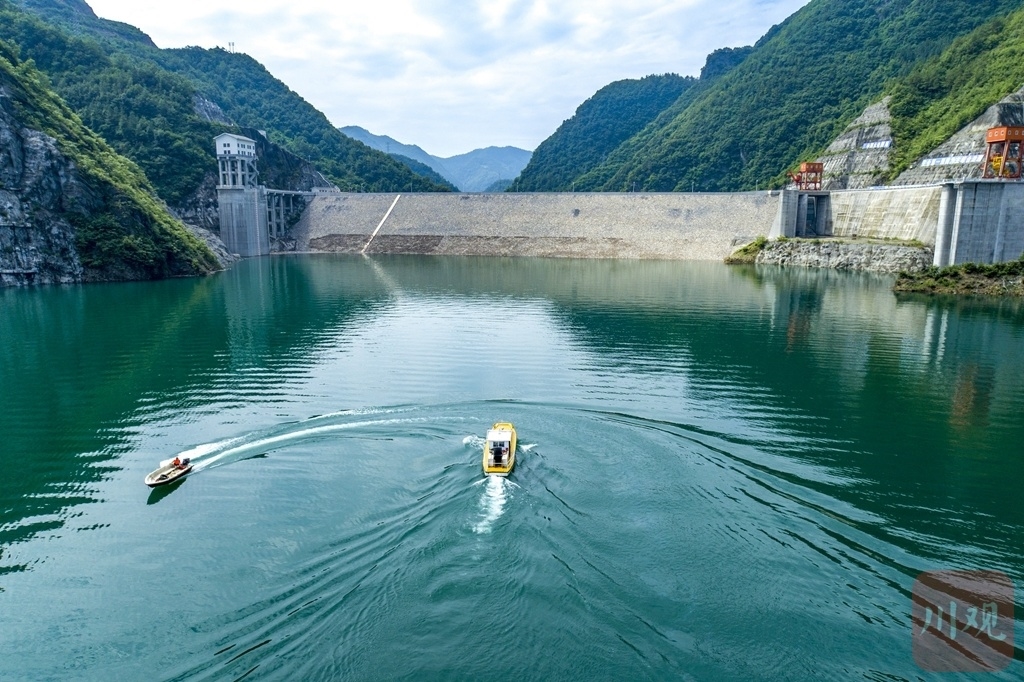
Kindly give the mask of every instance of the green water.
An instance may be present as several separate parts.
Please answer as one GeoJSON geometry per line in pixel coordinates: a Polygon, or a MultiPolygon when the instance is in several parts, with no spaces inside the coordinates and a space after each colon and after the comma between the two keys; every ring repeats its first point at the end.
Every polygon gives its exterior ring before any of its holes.
{"type": "MultiPolygon", "coordinates": [[[[539,680],[957,680],[918,668],[911,647],[911,589],[919,572],[934,569],[1000,570],[1024,587],[1024,308],[1015,303],[896,299],[886,279],[826,272],[732,269],[717,264],[448,258],[284,257],[246,262],[210,279],[0,291],[0,680],[341,680],[442,679],[539,680]],[[481,476],[481,436],[495,420],[514,421],[521,437],[517,468],[507,483],[481,476]],[[198,465],[180,485],[150,491],[141,481],[159,460],[186,452],[198,465]]],[[[1024,672],[1019,641],[1015,660],[1004,672],[963,679],[1020,679],[1024,672]]],[[[1024,605],[1017,597],[1018,641],[1024,605]]]]}

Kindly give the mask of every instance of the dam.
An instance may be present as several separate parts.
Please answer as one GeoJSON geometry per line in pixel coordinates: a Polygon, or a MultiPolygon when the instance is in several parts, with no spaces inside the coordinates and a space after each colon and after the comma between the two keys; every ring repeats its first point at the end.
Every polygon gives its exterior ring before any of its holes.
{"type": "Polygon", "coordinates": [[[754,192],[734,194],[622,193],[375,194],[326,194],[315,197],[291,232],[299,251],[603,258],[719,260],[741,244],[769,231],[778,213],[779,193],[754,192]]]}
{"type": "Polygon", "coordinates": [[[691,260],[721,260],[758,237],[867,239],[917,243],[931,248],[934,265],[943,266],[968,262],[995,263],[1018,259],[1024,250],[1024,182],[1000,179],[975,179],[924,185],[822,191],[820,182],[791,189],[728,193],[345,193],[330,185],[308,191],[269,188],[259,182],[255,139],[225,132],[215,139],[219,168],[217,191],[221,239],[230,251],[244,257],[269,255],[272,251],[691,260]]]}
{"type": "Polygon", "coordinates": [[[367,194],[324,192],[312,197],[290,234],[295,250],[318,252],[698,260],[720,260],[758,236],[861,238],[917,242],[933,248],[936,266],[968,262],[991,263],[1017,259],[1024,250],[1024,184],[981,180],[921,186],[814,192],[786,190],[734,193],[611,193],[367,194]]]}

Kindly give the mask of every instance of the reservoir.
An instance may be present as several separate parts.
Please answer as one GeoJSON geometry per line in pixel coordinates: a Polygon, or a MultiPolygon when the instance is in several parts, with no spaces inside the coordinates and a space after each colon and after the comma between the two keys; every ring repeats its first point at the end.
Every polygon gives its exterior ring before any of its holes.
{"type": "MultiPolygon", "coordinates": [[[[399,256],[299,255],[247,260],[214,277],[157,282],[0,290],[0,436],[0,680],[685,680],[960,679],[934,670],[915,651],[912,596],[923,571],[997,572],[1024,589],[1024,307],[1019,301],[896,298],[889,278],[828,271],[734,267],[698,262],[399,256]],[[516,467],[506,482],[482,476],[482,437],[496,421],[513,421],[520,437],[516,467]],[[191,456],[196,470],[180,484],[149,490],[142,479],[160,460],[191,456]]],[[[1017,635],[1010,661],[982,679],[1022,679],[1024,599],[1015,597],[1016,612],[987,610],[990,637],[1017,635]]]]}

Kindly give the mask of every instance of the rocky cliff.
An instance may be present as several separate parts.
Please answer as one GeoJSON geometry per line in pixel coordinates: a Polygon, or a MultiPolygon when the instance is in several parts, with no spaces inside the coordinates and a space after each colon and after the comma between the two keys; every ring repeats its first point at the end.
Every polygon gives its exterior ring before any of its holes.
{"type": "Polygon", "coordinates": [[[0,286],[157,278],[208,273],[219,266],[211,250],[170,215],[166,207],[155,198],[152,187],[139,168],[115,152],[82,122],[50,88],[47,81],[30,62],[20,62],[14,49],[0,40],[0,286]]]}
{"type": "Polygon", "coordinates": [[[35,283],[62,283],[82,281],[84,272],[75,243],[75,230],[66,217],[68,212],[86,214],[100,204],[99,199],[82,181],[74,165],[59,150],[54,139],[40,132],[21,125],[14,113],[9,88],[0,83],[0,284],[5,286],[35,283]]]}

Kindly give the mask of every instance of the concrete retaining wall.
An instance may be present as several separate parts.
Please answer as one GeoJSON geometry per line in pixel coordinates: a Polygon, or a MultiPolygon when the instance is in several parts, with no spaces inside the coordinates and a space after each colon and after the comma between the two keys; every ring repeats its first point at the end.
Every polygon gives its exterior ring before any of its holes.
{"type": "Polygon", "coordinates": [[[835,191],[831,193],[831,235],[838,237],[867,237],[883,239],[916,240],[930,246],[935,244],[942,189],[941,185],[922,187],[835,191]]]}
{"type": "Polygon", "coordinates": [[[759,234],[767,235],[778,217],[781,192],[754,192],[731,194],[641,193],[403,194],[371,243],[370,238],[398,194],[340,194],[315,197],[292,232],[299,250],[359,252],[370,242],[367,253],[420,253],[464,255],[501,255],[608,258],[719,260],[759,234]]]}

